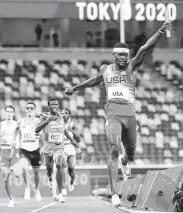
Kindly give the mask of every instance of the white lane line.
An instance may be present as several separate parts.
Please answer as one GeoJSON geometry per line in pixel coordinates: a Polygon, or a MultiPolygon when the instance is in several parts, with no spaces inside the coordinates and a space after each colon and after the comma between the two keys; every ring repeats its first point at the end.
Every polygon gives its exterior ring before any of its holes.
{"type": "MultiPolygon", "coordinates": [[[[0,207],[3,206],[9,205],[8,204],[8,202],[4,203],[0,203],[0,207]]],[[[15,201],[15,205],[19,203],[23,203],[23,201],[15,201]]]]}
{"type": "Polygon", "coordinates": [[[4,206],[9,204],[8,203],[0,203],[0,206],[4,206]]]}
{"type": "Polygon", "coordinates": [[[60,202],[55,202],[51,203],[40,208],[34,210],[28,213],[34,213],[42,210],[50,207],[55,205],[59,203],[60,202]]]}

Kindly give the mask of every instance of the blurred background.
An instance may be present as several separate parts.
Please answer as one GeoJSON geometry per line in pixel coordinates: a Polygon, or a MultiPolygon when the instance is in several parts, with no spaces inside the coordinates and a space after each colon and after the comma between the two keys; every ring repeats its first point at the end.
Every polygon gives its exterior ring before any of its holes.
{"type": "Polygon", "coordinates": [[[120,20],[120,4],[118,0],[109,1],[105,0],[101,1],[96,0],[92,2],[83,0],[0,0],[0,112],[1,120],[4,120],[4,106],[11,104],[16,108],[16,121],[24,115],[25,104],[29,100],[35,101],[37,108],[37,116],[43,111],[47,111],[47,101],[51,98],[55,97],[59,99],[61,108],[70,108],[73,120],[77,126],[78,132],[81,136],[81,153],[78,153],[77,162],[78,167],[82,172],[86,169],[85,175],[90,179],[95,178],[91,180],[96,189],[101,182],[104,186],[106,182],[102,178],[107,178],[107,160],[109,156],[109,150],[104,128],[105,120],[104,104],[106,103],[104,85],[83,90],[70,97],[64,95],[64,88],[76,85],[97,74],[100,66],[104,63],[108,64],[113,62],[112,51],[113,45],[121,40],[125,41],[130,47],[132,57],[136,54],[140,46],[144,44],[161,26],[165,19],[163,10],[168,9],[173,26],[170,38],[162,37],[154,49],[148,54],[139,70],[136,88],[136,106],[138,130],[137,135],[137,153],[133,168],[133,174],[143,173],[141,169],[166,168],[173,164],[180,164],[183,159],[183,43],[183,30],[182,26],[183,14],[183,1],[177,0],[171,1],[145,0],[141,1],[133,0],[124,7],[124,22],[120,20]]]}

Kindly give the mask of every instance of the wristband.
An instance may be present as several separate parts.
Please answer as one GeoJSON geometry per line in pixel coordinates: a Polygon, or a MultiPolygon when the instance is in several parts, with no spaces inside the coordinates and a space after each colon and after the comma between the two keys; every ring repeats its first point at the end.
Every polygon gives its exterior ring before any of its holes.
{"type": "Polygon", "coordinates": [[[163,32],[160,28],[159,31],[162,35],[163,34],[166,32],[163,32]]]}

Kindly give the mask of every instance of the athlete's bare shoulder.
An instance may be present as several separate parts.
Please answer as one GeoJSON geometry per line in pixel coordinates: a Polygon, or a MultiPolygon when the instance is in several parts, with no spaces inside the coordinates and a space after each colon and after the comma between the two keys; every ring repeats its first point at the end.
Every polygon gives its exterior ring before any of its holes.
{"type": "Polygon", "coordinates": [[[101,76],[106,70],[108,66],[107,64],[102,64],[104,65],[101,65],[99,74],[100,72],[101,76]]]}

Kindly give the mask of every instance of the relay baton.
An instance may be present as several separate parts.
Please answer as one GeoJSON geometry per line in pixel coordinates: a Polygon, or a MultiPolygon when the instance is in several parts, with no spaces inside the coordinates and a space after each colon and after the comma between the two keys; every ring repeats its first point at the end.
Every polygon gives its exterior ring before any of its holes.
{"type": "MultiPolygon", "coordinates": [[[[169,13],[167,9],[165,11],[165,21],[167,22],[171,21],[169,19],[169,13]]],[[[166,29],[166,37],[169,37],[167,38],[171,37],[171,33],[169,29],[166,29]]]]}

